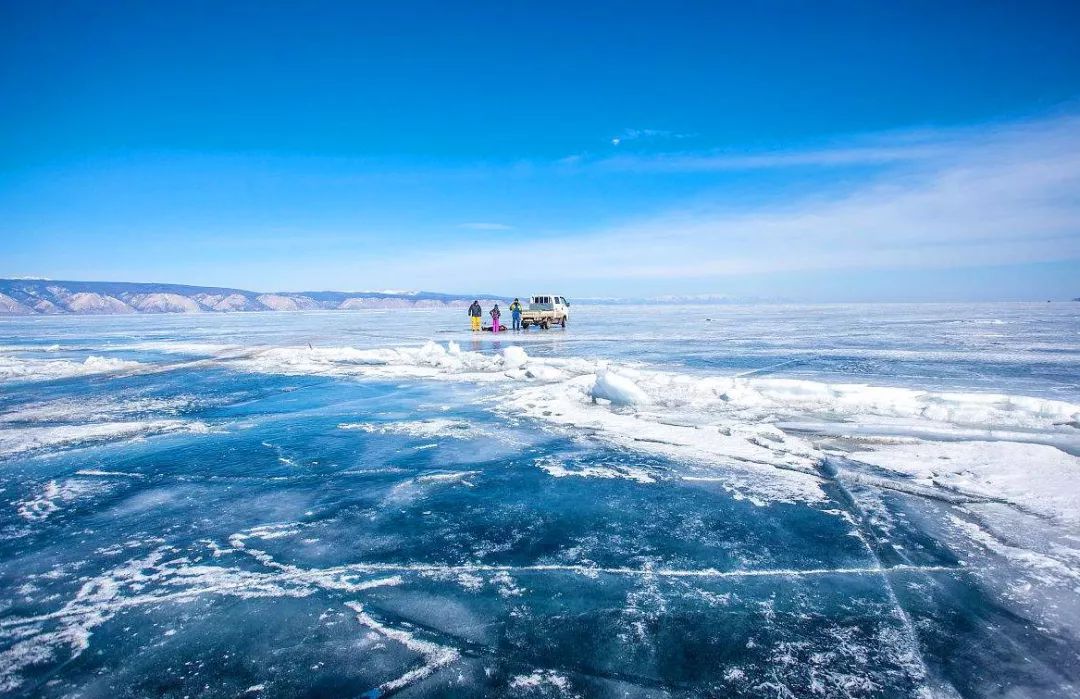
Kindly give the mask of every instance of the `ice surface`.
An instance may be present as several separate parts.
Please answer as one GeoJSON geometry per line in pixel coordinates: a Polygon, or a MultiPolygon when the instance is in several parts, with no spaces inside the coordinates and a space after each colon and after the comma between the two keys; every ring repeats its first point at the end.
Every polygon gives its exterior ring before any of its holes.
{"type": "Polygon", "coordinates": [[[39,359],[21,358],[0,353],[0,381],[40,381],[107,373],[126,371],[141,368],[141,364],[137,362],[98,356],[90,356],[81,361],[57,359],[39,359]]]}
{"type": "Polygon", "coordinates": [[[172,420],[148,420],[39,427],[27,427],[0,429],[0,458],[51,449],[68,448],[84,445],[180,432],[205,433],[209,428],[203,423],[196,421],[172,420]]]}
{"type": "Polygon", "coordinates": [[[25,519],[32,521],[41,521],[58,511],[66,504],[97,492],[101,492],[107,487],[100,483],[81,479],[68,479],[61,482],[54,480],[49,481],[40,491],[31,497],[18,503],[17,508],[19,515],[25,519]]]}
{"type": "Polygon", "coordinates": [[[324,347],[270,348],[235,363],[248,370],[296,375],[319,375],[352,376],[368,378],[430,378],[482,380],[496,372],[501,372],[509,367],[505,358],[474,352],[451,351],[434,342],[429,342],[419,347],[403,347],[368,349],[359,349],[351,347],[324,347]]]}
{"type": "Polygon", "coordinates": [[[537,466],[549,475],[558,478],[570,476],[589,478],[623,478],[642,483],[655,483],[656,479],[646,471],[641,469],[609,466],[594,466],[570,467],[562,460],[552,457],[541,457],[536,462],[537,466]]]}
{"type": "Polygon", "coordinates": [[[5,411],[0,411],[0,423],[37,423],[81,421],[98,421],[149,414],[175,415],[196,407],[199,401],[191,396],[150,397],[140,396],[123,397],[111,395],[107,396],[91,396],[79,399],[71,398],[60,398],[42,402],[38,401],[20,405],[5,411]]]}
{"type": "Polygon", "coordinates": [[[1060,305],[611,308],[575,304],[575,321],[564,330],[471,334],[456,311],[316,313],[7,319],[0,326],[0,494],[0,690],[15,696],[613,696],[837,697],[1074,696],[1080,686],[1080,528],[1074,484],[1080,445],[1080,311],[1060,305]]]}
{"type": "Polygon", "coordinates": [[[605,369],[597,375],[589,392],[591,397],[595,400],[605,400],[616,406],[644,406],[652,402],[648,394],[640,388],[631,380],[605,369]]]}
{"type": "MultiPolygon", "coordinates": [[[[510,368],[523,368],[529,360],[529,358],[525,350],[520,347],[512,346],[502,350],[502,357],[504,365],[510,368]]],[[[460,348],[457,353],[460,354],[460,348]]]]}
{"type": "Polygon", "coordinates": [[[939,442],[884,445],[872,451],[850,453],[849,458],[912,476],[918,482],[988,499],[1009,501],[1030,511],[1061,519],[1073,524],[1080,524],[1080,458],[1046,445],[1005,442],[939,442]]]}
{"type": "Polygon", "coordinates": [[[379,423],[342,423],[338,425],[338,429],[349,430],[359,430],[370,433],[389,434],[399,434],[423,438],[444,437],[467,438],[474,435],[468,421],[434,418],[429,420],[379,423]]]}

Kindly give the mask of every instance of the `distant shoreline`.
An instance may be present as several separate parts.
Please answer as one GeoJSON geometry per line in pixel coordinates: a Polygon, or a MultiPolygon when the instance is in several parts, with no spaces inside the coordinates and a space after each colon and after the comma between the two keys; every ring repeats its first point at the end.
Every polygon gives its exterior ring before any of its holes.
{"type": "MultiPolygon", "coordinates": [[[[105,282],[34,279],[0,279],[0,317],[64,315],[117,315],[286,312],[307,311],[403,310],[462,309],[478,298],[484,306],[509,302],[511,295],[479,294],[453,294],[424,291],[364,291],[258,292],[234,288],[134,282],[105,282]]],[[[977,304],[1000,303],[1045,304],[1047,300],[977,301],[807,301],[782,298],[736,297],[717,295],[687,295],[638,298],[570,297],[571,303],[583,306],[626,306],[695,307],[753,305],[812,306],[910,304],[977,304]]],[[[1080,298],[1050,300],[1056,303],[1080,303],[1080,298]]]]}
{"type": "Polygon", "coordinates": [[[468,295],[420,291],[412,292],[258,292],[232,288],[150,283],[73,281],[34,279],[0,279],[0,316],[175,314],[249,312],[283,312],[309,310],[332,310],[454,308],[465,307],[475,299],[492,302],[504,300],[492,294],[468,295]]]}

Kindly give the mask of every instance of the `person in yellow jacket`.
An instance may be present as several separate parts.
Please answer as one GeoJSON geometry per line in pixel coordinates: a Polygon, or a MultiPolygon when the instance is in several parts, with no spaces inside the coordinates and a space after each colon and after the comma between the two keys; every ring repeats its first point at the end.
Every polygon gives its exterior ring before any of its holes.
{"type": "Polygon", "coordinates": [[[472,304],[467,311],[471,321],[471,327],[472,331],[481,331],[481,325],[482,309],[477,299],[472,304]]]}
{"type": "Polygon", "coordinates": [[[516,297],[509,307],[512,314],[512,324],[513,330],[520,330],[521,326],[522,307],[519,301],[516,297]]]}

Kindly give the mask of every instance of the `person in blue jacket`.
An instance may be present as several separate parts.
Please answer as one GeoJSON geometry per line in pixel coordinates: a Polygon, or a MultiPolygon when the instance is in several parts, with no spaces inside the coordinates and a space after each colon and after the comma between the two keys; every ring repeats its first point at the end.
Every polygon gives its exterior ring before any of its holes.
{"type": "Polygon", "coordinates": [[[513,330],[520,330],[521,326],[522,307],[519,301],[516,297],[509,307],[512,314],[512,326],[513,330]]]}

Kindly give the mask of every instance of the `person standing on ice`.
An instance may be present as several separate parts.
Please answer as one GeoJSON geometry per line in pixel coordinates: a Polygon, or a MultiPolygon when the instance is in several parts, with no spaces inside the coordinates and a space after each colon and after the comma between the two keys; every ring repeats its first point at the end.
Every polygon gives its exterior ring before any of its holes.
{"type": "Polygon", "coordinates": [[[492,320],[492,331],[497,334],[500,330],[500,326],[499,322],[501,314],[498,304],[496,303],[490,313],[492,320]]]}
{"type": "Polygon", "coordinates": [[[518,299],[516,297],[509,307],[512,313],[512,326],[513,330],[520,330],[522,309],[521,305],[518,299]]]}
{"type": "Polygon", "coordinates": [[[468,310],[468,314],[471,320],[471,329],[474,331],[481,331],[481,325],[482,309],[477,299],[474,301],[468,310]]]}

